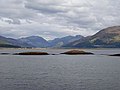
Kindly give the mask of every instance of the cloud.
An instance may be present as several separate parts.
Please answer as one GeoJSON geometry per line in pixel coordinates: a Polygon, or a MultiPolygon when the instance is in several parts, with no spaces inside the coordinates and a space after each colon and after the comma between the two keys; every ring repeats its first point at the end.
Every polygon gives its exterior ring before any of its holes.
{"type": "Polygon", "coordinates": [[[31,35],[38,35],[48,39],[52,38],[65,36],[68,35],[73,35],[80,34],[85,36],[90,35],[91,35],[104,28],[111,26],[119,25],[120,21],[120,10],[119,12],[120,6],[119,8],[120,1],[118,0],[113,1],[113,0],[65,0],[33,0],[0,0],[0,35],[4,35],[5,36],[19,38],[19,37],[23,37],[31,35]]]}

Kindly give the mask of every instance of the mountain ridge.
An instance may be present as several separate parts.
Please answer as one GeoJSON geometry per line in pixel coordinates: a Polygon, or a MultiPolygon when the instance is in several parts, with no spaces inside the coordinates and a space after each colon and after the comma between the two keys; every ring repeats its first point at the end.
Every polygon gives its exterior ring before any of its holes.
{"type": "Polygon", "coordinates": [[[53,47],[60,47],[67,44],[68,43],[78,40],[85,37],[81,36],[83,35],[70,36],[71,35],[60,38],[56,38],[52,40],[49,41],[49,42],[52,48],[53,47]]]}
{"type": "Polygon", "coordinates": [[[48,47],[49,45],[49,43],[43,38],[39,36],[31,36],[27,37],[18,39],[19,41],[28,43],[30,45],[34,47],[48,47]]]}
{"type": "Polygon", "coordinates": [[[13,47],[33,47],[31,46],[24,42],[24,43],[12,38],[7,38],[3,36],[0,36],[0,47],[4,47],[6,46],[10,47],[8,46],[13,47]]]}
{"type": "Polygon", "coordinates": [[[33,48],[31,47],[38,48],[52,48],[50,47],[55,48],[53,47],[62,48],[69,48],[67,47],[72,48],[120,48],[120,26],[112,26],[114,27],[109,27],[101,30],[95,34],[91,36],[84,37],[80,35],[72,36],[67,36],[60,38],[56,38],[52,40],[50,40],[48,41],[43,38],[39,36],[31,36],[23,38],[16,39],[3,37],[4,36],[0,36],[0,47],[10,46],[11,47],[29,47],[33,48]]]}
{"type": "Polygon", "coordinates": [[[4,36],[0,36],[0,44],[1,46],[0,47],[10,46],[21,47],[29,47],[33,48],[31,47],[36,48],[42,48],[55,47],[59,47],[60,49],[61,46],[73,41],[78,40],[81,38],[83,38],[83,36],[79,35],[75,35],[77,36],[67,36],[60,38],[56,38],[52,40],[48,40],[48,41],[43,38],[39,36],[30,36],[22,38],[17,39],[2,37],[4,36]]]}
{"type": "Polygon", "coordinates": [[[83,39],[75,41],[66,45],[67,46],[62,46],[65,47],[70,47],[85,48],[119,48],[120,46],[120,26],[112,26],[114,27],[109,27],[101,30],[95,34],[91,36],[83,38],[83,39]]]}

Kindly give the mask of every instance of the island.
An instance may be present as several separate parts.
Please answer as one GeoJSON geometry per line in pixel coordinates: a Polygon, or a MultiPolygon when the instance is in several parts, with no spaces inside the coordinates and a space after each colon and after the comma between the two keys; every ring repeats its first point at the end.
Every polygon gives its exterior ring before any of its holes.
{"type": "Polygon", "coordinates": [[[22,52],[20,53],[16,53],[13,55],[50,55],[46,52],[22,52]]]}
{"type": "Polygon", "coordinates": [[[108,55],[111,56],[120,56],[120,54],[114,54],[112,55],[108,55]]]}
{"type": "Polygon", "coordinates": [[[89,52],[82,51],[78,50],[72,50],[68,51],[60,54],[72,55],[93,55],[93,53],[89,52]]]}

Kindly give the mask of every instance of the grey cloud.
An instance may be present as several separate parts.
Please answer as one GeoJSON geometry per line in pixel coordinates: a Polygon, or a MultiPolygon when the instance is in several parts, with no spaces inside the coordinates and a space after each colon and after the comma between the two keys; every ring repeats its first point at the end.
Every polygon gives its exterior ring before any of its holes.
{"type": "Polygon", "coordinates": [[[43,5],[38,3],[32,4],[34,3],[26,3],[25,7],[29,9],[31,9],[36,10],[42,13],[46,13],[53,14],[62,12],[66,12],[68,9],[66,7],[54,5],[44,4],[43,5]]]}
{"type": "Polygon", "coordinates": [[[9,36],[18,37],[30,35],[41,35],[47,38],[49,37],[53,38],[54,37],[60,37],[64,35],[80,34],[85,35],[89,35],[100,30],[109,26],[119,25],[120,23],[120,5],[119,7],[120,1],[118,0],[90,0],[92,1],[88,0],[0,0],[0,26],[2,29],[0,28],[0,34],[6,35],[9,36]],[[1,20],[4,18],[9,18],[6,20],[1,20]],[[49,34],[44,33],[46,32],[49,32],[49,34]],[[4,28],[4,32],[3,34],[3,30],[4,28]]]}
{"type": "Polygon", "coordinates": [[[8,22],[10,24],[20,24],[21,23],[20,20],[16,19],[11,19],[13,20],[5,20],[5,22],[8,22]]]}
{"type": "Polygon", "coordinates": [[[72,25],[70,24],[77,26],[75,25],[80,26],[81,26],[81,28],[86,26],[85,24],[89,25],[87,26],[90,27],[90,25],[96,22],[93,18],[89,17],[90,16],[89,13],[89,7],[91,7],[91,4],[90,6],[86,5],[86,6],[81,5],[83,6],[80,6],[76,5],[78,6],[70,5],[72,6],[68,5],[65,5],[63,1],[63,3],[61,6],[61,3],[56,5],[51,5],[47,3],[48,4],[39,3],[29,2],[26,4],[26,8],[27,8],[39,11],[40,13],[47,14],[50,16],[51,14],[51,18],[53,15],[56,19],[56,22],[60,22],[58,23],[62,22],[64,25],[67,24],[72,25]],[[73,13],[70,13],[71,12],[73,13]],[[58,20],[60,21],[57,21],[58,20]]]}

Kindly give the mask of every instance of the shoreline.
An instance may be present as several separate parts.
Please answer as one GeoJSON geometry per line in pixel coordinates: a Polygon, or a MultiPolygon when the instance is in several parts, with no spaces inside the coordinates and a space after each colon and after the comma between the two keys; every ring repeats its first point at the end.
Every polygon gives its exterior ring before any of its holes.
{"type": "Polygon", "coordinates": [[[120,49],[120,48],[0,48],[0,50],[8,49],[11,50],[9,49],[13,50],[12,49],[25,50],[52,50],[50,49],[57,50],[73,50],[71,49],[78,50],[107,50],[116,49],[120,49]]]}

